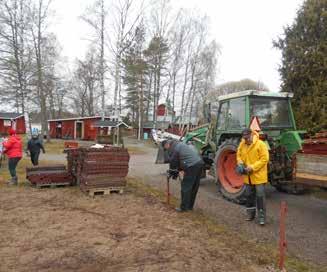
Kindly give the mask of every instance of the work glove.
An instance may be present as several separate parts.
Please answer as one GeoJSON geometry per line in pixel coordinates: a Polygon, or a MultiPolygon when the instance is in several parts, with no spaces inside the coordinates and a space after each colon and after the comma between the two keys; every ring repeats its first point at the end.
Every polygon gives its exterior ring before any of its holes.
{"type": "Polygon", "coordinates": [[[244,164],[238,164],[235,169],[236,173],[239,175],[246,175],[247,173],[247,169],[244,164]]]}
{"type": "Polygon", "coordinates": [[[177,179],[179,175],[179,171],[176,169],[169,169],[167,172],[168,179],[169,178],[171,178],[175,180],[177,179]]]}
{"type": "Polygon", "coordinates": [[[245,168],[246,173],[249,174],[253,171],[252,167],[249,166],[245,168]]]}

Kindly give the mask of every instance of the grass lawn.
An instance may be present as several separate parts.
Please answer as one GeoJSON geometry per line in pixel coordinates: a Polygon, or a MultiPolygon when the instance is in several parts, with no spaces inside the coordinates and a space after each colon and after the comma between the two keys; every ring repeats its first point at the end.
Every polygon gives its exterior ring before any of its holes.
{"type": "Polygon", "coordinates": [[[46,153],[57,154],[62,154],[64,150],[64,141],[52,140],[49,142],[44,141],[44,145],[46,152],[46,153]]]}
{"type": "MultiPolygon", "coordinates": [[[[26,167],[32,167],[32,164],[29,157],[25,157],[20,160],[16,169],[16,171],[18,178],[20,184],[24,184],[26,180],[26,167]]],[[[10,176],[8,168],[8,161],[6,158],[6,160],[2,162],[2,165],[0,169],[0,176],[6,181],[10,179],[10,176]]],[[[41,160],[39,163],[40,166],[44,165],[48,165],[59,164],[57,163],[41,160]]]]}

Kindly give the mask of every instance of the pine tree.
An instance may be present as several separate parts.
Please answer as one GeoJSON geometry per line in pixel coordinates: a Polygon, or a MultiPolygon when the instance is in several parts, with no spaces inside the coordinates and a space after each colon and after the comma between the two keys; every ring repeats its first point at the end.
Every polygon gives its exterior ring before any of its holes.
{"type": "Polygon", "coordinates": [[[169,49],[167,41],[158,35],[152,36],[152,38],[147,49],[144,52],[145,57],[148,64],[149,70],[152,76],[153,88],[152,96],[153,100],[153,120],[155,124],[157,119],[156,111],[162,91],[162,78],[165,74],[166,67],[168,60],[168,55],[169,49]]]}
{"type": "Polygon", "coordinates": [[[282,53],[282,64],[279,70],[282,78],[282,91],[294,92],[293,104],[293,108],[298,126],[300,128],[306,129],[311,132],[327,129],[327,0],[307,0],[299,10],[296,18],[293,24],[285,28],[284,35],[274,42],[274,46],[280,49],[282,53]]]}
{"type": "Polygon", "coordinates": [[[139,132],[138,139],[142,138],[143,125],[145,117],[144,110],[145,98],[144,94],[146,87],[147,65],[143,57],[143,48],[145,32],[142,24],[136,28],[134,36],[131,45],[125,54],[123,60],[124,72],[123,81],[126,86],[126,98],[125,96],[126,107],[131,111],[132,115],[132,122],[139,128],[139,132]]]}

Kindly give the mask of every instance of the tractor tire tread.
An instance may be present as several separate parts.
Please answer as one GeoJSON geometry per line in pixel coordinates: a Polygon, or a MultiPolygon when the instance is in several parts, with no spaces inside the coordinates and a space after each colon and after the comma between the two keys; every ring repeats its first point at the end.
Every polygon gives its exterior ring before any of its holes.
{"type": "MultiPolygon", "coordinates": [[[[217,184],[217,188],[220,193],[223,197],[225,199],[233,203],[244,205],[246,200],[245,191],[244,189],[241,189],[241,192],[237,194],[232,194],[227,192],[223,187],[219,180],[218,175],[216,172],[217,170],[215,170],[215,177],[217,184]]],[[[241,138],[229,138],[231,139],[226,139],[218,148],[216,155],[215,162],[215,169],[216,169],[217,161],[220,152],[218,151],[220,150],[226,146],[229,145],[229,146],[233,146],[235,150],[237,149],[240,139],[241,138]]]]}

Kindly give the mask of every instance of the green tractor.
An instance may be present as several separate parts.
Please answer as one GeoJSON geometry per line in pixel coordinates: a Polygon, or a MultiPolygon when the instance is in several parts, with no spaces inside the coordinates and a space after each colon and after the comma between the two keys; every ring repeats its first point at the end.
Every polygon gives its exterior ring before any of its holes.
{"type": "Polygon", "coordinates": [[[296,194],[304,191],[304,187],[300,184],[293,182],[294,155],[301,149],[304,131],[297,131],[290,100],[293,94],[287,93],[276,93],[250,90],[241,92],[225,95],[219,97],[219,105],[217,118],[206,125],[187,133],[183,139],[184,142],[190,142],[195,145],[201,154],[206,164],[206,168],[215,179],[223,196],[232,201],[242,204],[245,200],[245,187],[243,181],[243,177],[236,174],[235,170],[236,164],[236,151],[241,139],[241,133],[243,129],[251,126],[252,122],[257,122],[261,129],[260,134],[260,138],[266,143],[270,153],[269,170],[269,181],[271,185],[277,188],[277,190],[296,194]]]}

